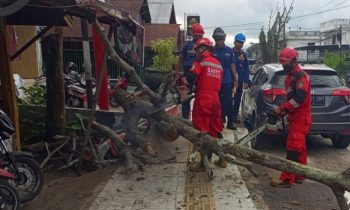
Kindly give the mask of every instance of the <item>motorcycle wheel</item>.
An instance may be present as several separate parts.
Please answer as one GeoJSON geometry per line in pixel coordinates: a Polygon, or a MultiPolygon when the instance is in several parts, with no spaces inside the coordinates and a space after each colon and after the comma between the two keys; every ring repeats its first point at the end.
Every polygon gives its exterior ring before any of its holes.
{"type": "Polygon", "coordinates": [[[0,209],[9,210],[16,210],[20,208],[21,201],[20,200],[19,195],[16,189],[10,184],[8,182],[6,179],[0,179],[0,209]]]}
{"type": "MultiPolygon", "coordinates": [[[[19,179],[17,180],[9,180],[9,183],[15,187],[18,191],[20,198],[21,202],[24,203],[33,200],[41,191],[44,183],[42,170],[41,169],[38,163],[34,160],[28,157],[22,156],[15,156],[15,163],[19,171],[19,179]]],[[[14,171],[11,166],[7,166],[7,169],[11,171],[11,172],[15,174],[14,171]]]]}

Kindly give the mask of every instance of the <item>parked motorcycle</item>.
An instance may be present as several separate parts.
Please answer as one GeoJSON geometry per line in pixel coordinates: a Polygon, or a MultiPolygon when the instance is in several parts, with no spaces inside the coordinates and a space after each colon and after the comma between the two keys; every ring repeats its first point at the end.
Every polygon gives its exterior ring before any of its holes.
{"type": "MultiPolygon", "coordinates": [[[[70,107],[74,107],[81,108],[87,107],[87,94],[85,76],[80,74],[76,71],[76,65],[70,61],[64,75],[65,98],[65,102],[66,106],[70,107]]],[[[36,78],[36,83],[42,87],[46,89],[46,79],[45,75],[40,77],[36,78]]],[[[93,81],[93,86],[95,85],[93,81]]]]}
{"type": "Polygon", "coordinates": [[[20,208],[21,200],[20,202],[20,197],[15,187],[8,182],[8,180],[12,180],[16,179],[16,177],[5,169],[0,168],[0,208],[3,209],[16,210],[20,208]]]}
{"type": "Polygon", "coordinates": [[[14,126],[8,116],[0,109],[0,156],[1,154],[0,163],[0,168],[6,170],[11,173],[14,177],[14,179],[8,179],[8,183],[15,187],[18,191],[20,198],[21,202],[27,202],[32,200],[41,192],[43,185],[43,174],[39,164],[35,161],[30,153],[22,152],[10,152],[7,147],[5,141],[9,139],[11,135],[15,132],[14,126]]]}

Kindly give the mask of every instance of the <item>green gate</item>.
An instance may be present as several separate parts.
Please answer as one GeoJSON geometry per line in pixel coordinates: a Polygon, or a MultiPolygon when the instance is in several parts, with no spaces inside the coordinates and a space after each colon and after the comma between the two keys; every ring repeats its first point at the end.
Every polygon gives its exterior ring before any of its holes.
{"type": "MultiPolygon", "coordinates": [[[[80,74],[84,71],[83,66],[83,53],[82,49],[64,49],[63,55],[63,59],[64,65],[65,66],[70,62],[74,62],[77,66],[77,70],[80,74]]],[[[108,77],[112,79],[115,79],[119,77],[121,71],[121,67],[112,60],[108,59],[107,61],[108,77]]],[[[141,77],[142,81],[144,77],[144,68],[129,58],[121,54],[119,54],[120,57],[135,69],[136,73],[141,77]]],[[[95,69],[93,55],[93,51],[90,52],[91,57],[92,69],[93,75],[95,75],[95,69]]]]}

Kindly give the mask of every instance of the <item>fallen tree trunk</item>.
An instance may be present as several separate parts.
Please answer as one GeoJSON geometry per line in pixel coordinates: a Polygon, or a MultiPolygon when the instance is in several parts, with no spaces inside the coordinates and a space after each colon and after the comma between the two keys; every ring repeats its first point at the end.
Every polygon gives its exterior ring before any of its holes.
{"type": "MultiPolygon", "coordinates": [[[[212,137],[210,135],[201,133],[193,128],[188,126],[185,122],[174,117],[163,114],[158,117],[159,119],[166,121],[176,127],[180,135],[191,141],[193,143],[200,147],[200,145],[206,144],[210,147],[212,152],[216,154],[220,157],[230,162],[230,159],[219,154],[227,154],[270,168],[281,171],[284,171],[303,176],[306,178],[322,183],[330,187],[334,193],[342,210],[347,210],[348,208],[347,200],[344,196],[345,190],[350,192],[350,182],[349,169],[342,173],[334,173],[330,172],[310,166],[301,164],[267,154],[241,146],[230,143],[222,146],[212,137]]],[[[240,165],[240,162],[235,164],[240,165]]]]}
{"type": "MultiPolygon", "coordinates": [[[[241,165],[249,168],[249,164],[235,160],[230,156],[233,156],[267,167],[282,171],[293,173],[324,184],[328,186],[332,189],[336,196],[341,209],[348,209],[347,205],[347,201],[344,195],[345,190],[350,191],[350,178],[349,174],[350,169],[343,173],[337,174],[309,166],[304,165],[281,158],[253,150],[231,143],[221,144],[216,139],[205,133],[201,133],[192,127],[187,122],[172,116],[167,115],[164,111],[160,110],[163,94],[157,94],[152,91],[145,85],[142,82],[132,67],[127,64],[117,55],[98,21],[96,19],[96,23],[97,30],[103,41],[110,57],[120,65],[133,80],[135,80],[138,87],[143,88],[150,99],[150,103],[142,99],[134,97],[123,90],[118,90],[115,96],[118,102],[124,109],[129,119],[133,122],[128,124],[128,128],[127,132],[131,132],[131,135],[138,135],[135,122],[143,117],[156,122],[161,123],[166,122],[170,127],[175,128],[178,134],[182,136],[194,144],[197,149],[202,152],[209,148],[212,152],[216,154],[221,158],[225,159],[232,163],[233,159],[237,165],[241,165]]],[[[207,167],[208,174],[210,174],[209,168],[207,167]]],[[[160,87],[166,87],[165,84],[160,87]]]]}

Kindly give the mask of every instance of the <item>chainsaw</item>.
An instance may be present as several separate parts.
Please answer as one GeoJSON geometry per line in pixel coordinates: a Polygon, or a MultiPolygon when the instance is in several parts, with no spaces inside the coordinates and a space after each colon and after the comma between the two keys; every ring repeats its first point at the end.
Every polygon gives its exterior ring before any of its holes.
{"type": "Polygon", "coordinates": [[[254,129],[242,138],[238,140],[235,144],[243,146],[249,142],[261,133],[266,130],[271,131],[278,131],[278,129],[285,129],[285,126],[284,117],[280,115],[273,113],[273,111],[269,110],[267,110],[266,113],[267,117],[258,127],[254,129]]]}

